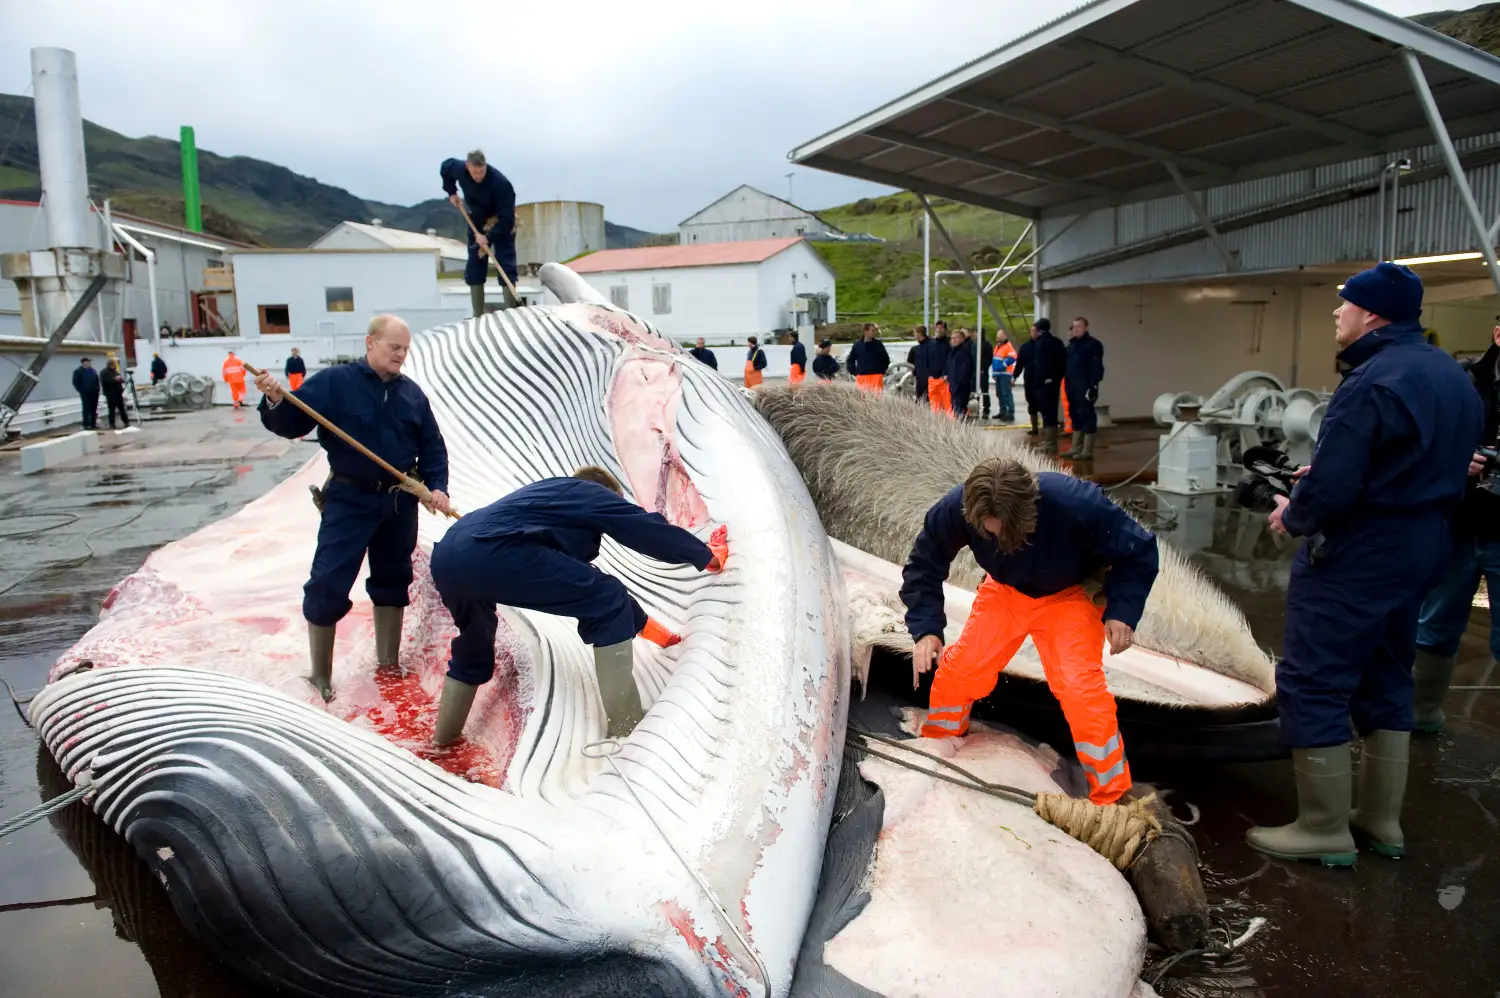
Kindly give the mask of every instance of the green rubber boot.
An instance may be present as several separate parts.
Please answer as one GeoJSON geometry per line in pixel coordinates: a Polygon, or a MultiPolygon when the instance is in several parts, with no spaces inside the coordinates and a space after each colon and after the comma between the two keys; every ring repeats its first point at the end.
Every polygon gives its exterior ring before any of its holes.
{"type": "Polygon", "coordinates": [[[1027,432],[1027,436],[1037,436],[1040,432],[1040,413],[1032,410],[1029,414],[1031,427],[1027,432]]]}
{"type": "Polygon", "coordinates": [[[1377,854],[1391,858],[1401,858],[1404,854],[1404,838],[1399,822],[1409,765],[1410,733],[1375,729],[1363,739],[1358,781],[1358,806],[1349,816],[1350,829],[1357,839],[1377,854]]]}
{"type": "Polygon", "coordinates": [[[1442,708],[1442,703],[1449,688],[1456,663],[1456,656],[1439,656],[1419,648],[1416,652],[1413,668],[1414,694],[1413,699],[1415,731],[1430,734],[1441,733],[1445,726],[1445,717],[1442,708]]]}
{"type": "Polygon", "coordinates": [[[334,695],[331,680],[333,652],[337,627],[309,624],[308,628],[311,668],[310,681],[317,689],[325,702],[331,701],[334,695]]]}
{"type": "Polygon", "coordinates": [[[404,607],[375,605],[373,609],[374,628],[376,651],[376,665],[382,667],[392,667],[398,665],[404,612],[404,607]]]}
{"type": "Polygon", "coordinates": [[[607,719],[607,737],[622,738],[629,735],[645,714],[632,672],[633,664],[632,639],[609,646],[595,646],[594,651],[597,678],[602,703],[607,719]]]}
{"type": "Polygon", "coordinates": [[[1095,433],[1085,433],[1083,436],[1082,445],[1078,456],[1080,460],[1087,461],[1092,461],[1094,457],[1095,433]]]}
{"type": "Polygon", "coordinates": [[[1080,432],[1074,432],[1072,436],[1072,446],[1068,451],[1061,455],[1064,459],[1075,460],[1082,457],[1083,440],[1084,434],[1080,432]]]}
{"type": "Polygon", "coordinates": [[[471,307],[474,317],[478,317],[484,314],[485,310],[485,290],[483,285],[470,285],[469,288],[471,299],[471,307]]]}
{"type": "Polygon", "coordinates": [[[1357,850],[1349,829],[1351,793],[1350,745],[1346,743],[1325,748],[1296,749],[1292,751],[1298,799],[1298,818],[1287,826],[1253,827],[1246,832],[1246,840],[1251,847],[1275,858],[1318,861],[1327,866],[1352,866],[1357,858],[1357,850]]]}
{"type": "Polygon", "coordinates": [[[1050,456],[1056,456],[1059,433],[1058,427],[1053,426],[1043,428],[1043,452],[1050,456]]]}
{"type": "Polygon", "coordinates": [[[445,678],[440,700],[433,744],[444,746],[456,741],[462,734],[479,686],[467,684],[451,678],[445,678]]]}

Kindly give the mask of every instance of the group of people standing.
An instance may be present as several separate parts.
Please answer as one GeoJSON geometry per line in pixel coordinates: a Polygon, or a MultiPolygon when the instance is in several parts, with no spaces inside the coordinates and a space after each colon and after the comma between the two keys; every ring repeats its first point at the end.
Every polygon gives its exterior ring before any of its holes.
{"type": "Polygon", "coordinates": [[[130,422],[125,402],[126,381],[116,359],[110,357],[103,371],[94,370],[90,357],[83,357],[72,375],[72,385],[80,397],[82,429],[87,430],[98,430],[98,416],[97,409],[101,392],[106,400],[110,428],[115,430],[117,415],[123,427],[130,427],[130,422]]]}
{"type": "Polygon", "coordinates": [[[1013,374],[1018,378],[1025,374],[1023,386],[1031,423],[1028,435],[1042,437],[1044,453],[1055,454],[1063,420],[1071,421],[1073,431],[1072,448],[1060,456],[1073,460],[1089,460],[1093,458],[1098,419],[1095,407],[1104,375],[1104,346],[1091,334],[1087,318],[1079,316],[1070,323],[1068,343],[1064,344],[1052,331],[1050,320],[1044,317],[1037,319],[1030,329],[1030,339],[1017,350],[1013,374]]]}

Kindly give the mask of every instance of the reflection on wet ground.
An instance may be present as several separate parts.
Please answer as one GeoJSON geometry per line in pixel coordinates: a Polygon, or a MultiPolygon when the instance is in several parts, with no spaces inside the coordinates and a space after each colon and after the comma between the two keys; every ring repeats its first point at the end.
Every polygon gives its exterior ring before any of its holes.
{"type": "MultiPolygon", "coordinates": [[[[1456,692],[1449,698],[1449,732],[1415,742],[1405,817],[1408,857],[1398,863],[1366,854],[1352,871],[1267,861],[1244,844],[1243,831],[1250,823],[1290,820],[1296,805],[1287,761],[1233,765],[1153,764],[1136,773],[1168,790],[1180,814],[1190,802],[1202,812],[1196,833],[1215,910],[1237,933],[1256,915],[1269,923],[1243,951],[1217,965],[1191,959],[1171,968],[1157,988],[1163,996],[1360,996],[1500,993],[1500,953],[1493,944],[1500,915],[1496,851],[1500,844],[1500,701],[1494,693],[1456,692]]],[[[110,587],[139,566],[150,551],[238,508],[287,476],[313,453],[312,446],[267,439],[252,415],[220,410],[159,423],[81,466],[21,478],[14,453],[0,454],[0,674],[22,693],[41,687],[51,662],[91,626],[110,587]]],[[[75,805],[0,841],[0,996],[246,996],[263,994],[225,969],[188,937],[161,890],[123,841],[81,805],[75,805]]],[[[1279,649],[1290,545],[1266,534],[1261,519],[1203,499],[1190,501],[1134,489],[1121,495],[1240,602],[1262,644],[1279,649]]],[[[14,709],[0,709],[0,820],[66,790],[66,782],[14,709]]],[[[1486,685],[1500,682],[1488,656],[1486,621],[1480,611],[1465,638],[1457,684],[1486,685]]],[[[1121,428],[1119,450],[1126,475],[1149,456],[1149,432],[1121,428]]]]}

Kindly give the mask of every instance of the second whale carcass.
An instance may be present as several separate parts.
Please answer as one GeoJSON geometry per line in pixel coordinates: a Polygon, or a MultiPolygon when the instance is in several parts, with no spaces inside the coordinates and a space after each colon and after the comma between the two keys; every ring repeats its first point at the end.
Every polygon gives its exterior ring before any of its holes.
{"type": "Polygon", "coordinates": [[[315,995],[582,994],[785,995],[812,906],[839,776],[850,673],[842,581],[809,495],[780,442],[734,387],[681,353],[640,320],[605,303],[571,272],[549,265],[542,276],[564,305],[518,309],[427,331],[415,338],[406,372],[426,388],[449,443],[454,505],[471,511],[528,482],[594,463],[615,472],[635,501],[702,535],[727,524],[730,563],[719,577],[656,563],[605,540],[598,566],[620,577],[651,613],[685,637],[666,651],[637,641],[634,671],[649,713],[629,738],[606,744],[589,653],[568,619],[504,610],[495,677],[476,702],[466,742],[448,751],[430,748],[430,730],[453,627],[432,589],[425,554],[445,523],[424,514],[399,668],[375,669],[364,602],[343,622],[336,657],[337,698],[325,707],[308,684],[299,595],[318,522],[303,489],[324,474],[322,458],[237,514],[157,551],[111,593],[100,621],[56,666],[30,717],[72,782],[91,786],[90,805],[152,867],[190,931],[242,971],[284,990],[315,995]]]}

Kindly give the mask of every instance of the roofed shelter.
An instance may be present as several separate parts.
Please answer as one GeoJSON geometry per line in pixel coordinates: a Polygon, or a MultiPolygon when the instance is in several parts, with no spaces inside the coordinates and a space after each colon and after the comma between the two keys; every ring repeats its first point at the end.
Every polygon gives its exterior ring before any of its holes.
{"type": "MultiPolygon", "coordinates": [[[[1034,222],[1036,307],[1064,320],[1085,311],[1112,353],[1104,393],[1117,415],[1145,415],[1156,392],[1212,389],[1236,371],[1258,366],[1314,388],[1335,377],[1325,333],[1337,283],[1375,260],[1468,256],[1419,265],[1432,301],[1492,295],[1500,285],[1492,227],[1500,210],[1500,60],[1426,28],[1350,0],[1097,0],[791,152],[796,163],[1017,214],[1034,222]],[[1305,344],[1300,334],[1308,321],[1319,331],[1305,344]]],[[[1458,339],[1472,338],[1480,323],[1475,318],[1458,339]]]]}

